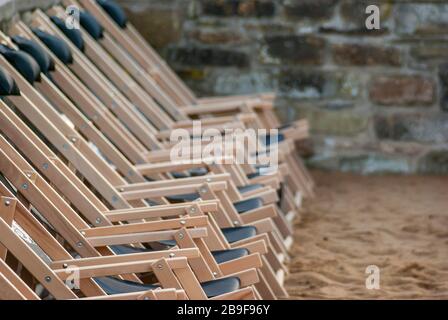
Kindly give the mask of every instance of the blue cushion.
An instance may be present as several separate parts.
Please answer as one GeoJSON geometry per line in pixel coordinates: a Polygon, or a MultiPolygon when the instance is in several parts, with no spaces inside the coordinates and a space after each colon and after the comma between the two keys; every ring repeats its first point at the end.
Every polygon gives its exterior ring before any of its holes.
{"type": "Polygon", "coordinates": [[[239,227],[225,228],[221,229],[225,237],[229,243],[233,243],[244,239],[250,238],[256,235],[257,231],[256,227],[252,226],[242,226],[244,227],[239,227]]]}
{"type": "Polygon", "coordinates": [[[31,55],[36,61],[39,65],[41,72],[42,72],[48,75],[50,71],[54,71],[55,69],[54,61],[44,48],[43,48],[36,42],[32,40],[19,36],[13,36],[12,39],[15,44],[19,47],[19,49],[31,55]]]}
{"type": "Polygon", "coordinates": [[[20,91],[15,81],[7,71],[1,67],[0,68],[0,96],[16,95],[20,95],[20,91]]]}
{"type": "Polygon", "coordinates": [[[37,62],[27,53],[23,51],[17,51],[10,48],[4,45],[0,44],[0,54],[2,54],[10,64],[14,66],[27,81],[32,84],[36,81],[40,81],[41,77],[40,76],[40,68],[37,62]]]}
{"type": "Polygon", "coordinates": [[[118,25],[120,27],[124,29],[125,28],[127,23],[127,19],[126,15],[123,10],[118,4],[111,0],[97,0],[97,2],[104,10],[118,25]]]}
{"type": "Polygon", "coordinates": [[[83,28],[90,34],[90,36],[96,40],[102,39],[104,30],[103,28],[93,15],[86,11],[81,11],[80,14],[80,23],[83,28]]]}
{"type": "Polygon", "coordinates": [[[50,18],[53,23],[68,37],[79,50],[84,51],[84,41],[80,30],[75,28],[68,28],[64,20],[60,19],[60,18],[55,16],[51,16],[50,18]]]}
{"type": "Polygon", "coordinates": [[[243,194],[248,192],[257,190],[263,188],[263,185],[259,184],[251,184],[249,185],[237,187],[239,191],[239,192],[243,194]]]}
{"type": "Polygon", "coordinates": [[[73,57],[70,48],[66,42],[60,38],[48,33],[36,28],[32,28],[33,33],[54,53],[58,58],[62,62],[65,64],[69,64],[73,63],[73,57]]]}
{"type": "Polygon", "coordinates": [[[260,198],[252,198],[250,199],[241,201],[234,203],[234,206],[238,213],[244,213],[252,210],[257,209],[263,206],[263,200],[260,198]]]}

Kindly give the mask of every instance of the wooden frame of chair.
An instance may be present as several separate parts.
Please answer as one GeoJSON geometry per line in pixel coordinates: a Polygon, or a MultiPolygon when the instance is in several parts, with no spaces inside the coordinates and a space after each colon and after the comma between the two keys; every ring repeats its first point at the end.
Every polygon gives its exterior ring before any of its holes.
{"type": "MultiPolygon", "coordinates": [[[[108,219],[112,218],[114,222],[121,221],[138,220],[144,218],[148,218],[153,219],[160,216],[168,217],[179,215],[185,213],[190,215],[193,213],[200,216],[204,210],[216,209],[217,203],[210,202],[169,206],[165,206],[152,208],[144,208],[133,210],[118,210],[99,212],[87,199],[94,201],[94,197],[80,182],[73,186],[73,181],[77,181],[77,177],[67,169],[63,171],[64,166],[51,152],[44,144],[36,139],[33,139],[34,143],[27,137],[34,134],[28,129],[28,134],[24,135],[22,131],[27,129],[23,125],[20,127],[19,119],[15,117],[13,113],[4,107],[2,112],[2,130],[10,136],[12,140],[20,142],[20,149],[27,153],[34,162],[37,167],[43,163],[48,178],[52,178],[55,184],[60,187],[77,206],[84,209],[88,209],[86,217],[92,224],[100,226],[109,226],[108,219]],[[76,192],[78,188],[84,191],[88,195],[83,199],[84,194],[80,195],[76,192]],[[46,152],[47,156],[38,149],[37,145],[48,150],[46,152]]],[[[240,244],[253,253],[266,253],[266,249],[263,244],[255,240],[251,243],[240,244]]],[[[226,263],[223,267],[226,272],[234,271],[244,266],[245,260],[254,258],[243,258],[243,260],[226,263]]],[[[221,239],[216,239],[211,243],[215,250],[224,249],[221,239]]],[[[172,226],[174,225],[185,226],[186,220],[182,218],[167,223],[172,226]]],[[[272,272],[266,263],[262,268],[268,271],[272,282],[272,272]]],[[[212,270],[218,274],[223,274],[216,265],[212,270]]],[[[215,234],[212,228],[208,228],[210,234],[215,234]]],[[[121,228],[120,234],[126,233],[125,229],[121,228]]],[[[2,145],[6,145],[6,141],[2,141],[2,145]]],[[[90,232],[85,230],[81,230],[81,232],[90,232]]],[[[188,242],[184,245],[191,245],[188,242]]],[[[96,234],[92,232],[92,237],[96,234]]],[[[211,264],[209,255],[209,264],[211,264]]],[[[118,233],[115,229],[114,233],[118,233]]]]}
{"type": "MultiPolygon", "coordinates": [[[[66,136],[70,136],[72,140],[73,139],[78,140],[78,138],[75,133],[69,134],[70,133],[66,133],[66,136]]],[[[274,201],[275,197],[274,199],[272,198],[273,192],[271,191],[266,191],[267,193],[265,198],[266,200],[266,197],[270,197],[271,198],[271,202],[274,201]]],[[[236,219],[238,218],[238,214],[235,212],[234,211],[233,216],[234,220],[231,220],[234,221],[239,221],[234,219],[236,219]]],[[[129,169],[129,165],[126,169],[127,171],[133,173],[134,176],[135,177],[134,171],[131,169],[129,169]]],[[[250,216],[255,217],[256,215],[256,213],[251,211],[250,216]]],[[[173,165],[172,163],[169,163],[167,169],[170,167],[174,166],[173,165]]],[[[148,166],[144,166],[145,170],[149,170],[148,166]]],[[[53,121],[55,121],[59,120],[52,117],[50,118],[55,120],[53,121]]],[[[89,124],[83,123],[83,125],[87,126],[89,124]]],[[[172,192],[174,192],[177,190],[173,189],[172,188],[172,192]]],[[[90,127],[89,129],[90,133],[92,131],[90,127]]],[[[231,209],[230,205],[228,210],[232,210],[231,209]]],[[[43,76],[44,82],[45,80],[45,76],[43,76]]],[[[110,157],[110,153],[109,152],[108,157],[110,157]]],[[[63,126],[62,122],[60,126],[63,126]]],[[[60,106],[61,106],[61,104],[57,104],[60,106]]],[[[153,191],[153,195],[154,193],[156,191],[153,191]]],[[[137,181],[141,181],[143,180],[139,180],[137,181]]],[[[222,196],[221,199],[222,200],[223,200],[222,196]]],[[[247,223],[247,219],[248,219],[247,217],[246,221],[247,223]]],[[[253,222],[253,218],[251,218],[252,220],[253,222]]],[[[48,113],[47,116],[49,116],[48,113]]],[[[60,118],[59,121],[60,123],[60,118]]],[[[210,178],[205,178],[208,179],[210,178]]],[[[135,192],[134,195],[135,197],[135,192]]],[[[262,209],[265,210],[267,209],[262,209]]]]}
{"type": "MultiPolygon", "coordinates": [[[[33,20],[33,24],[42,28],[51,33],[53,32],[66,41],[70,46],[75,56],[78,58],[76,68],[71,66],[72,71],[76,73],[80,77],[92,88],[98,90],[94,92],[104,99],[108,99],[105,105],[109,104],[116,109],[120,109],[121,103],[117,103],[114,99],[118,94],[123,102],[127,98],[117,93],[119,87],[113,87],[98,70],[93,64],[88,61],[84,56],[65,36],[65,35],[56,28],[41,11],[37,10],[35,13],[35,19],[33,20]]],[[[311,191],[306,181],[309,177],[304,173],[300,172],[304,169],[301,163],[297,164],[293,161],[289,161],[287,166],[292,166],[292,174],[294,178],[291,182],[295,187],[296,189],[300,188],[304,190],[305,195],[309,195],[311,191]]],[[[279,143],[282,156],[288,149],[291,153],[291,145],[292,141],[287,142],[279,143]]],[[[159,114],[164,113],[160,108],[152,113],[159,114]]],[[[101,63],[102,59],[96,59],[96,63],[101,63]]],[[[101,65],[105,68],[110,69],[107,63],[107,66],[101,65]]],[[[114,61],[109,61],[111,65],[114,61]]],[[[126,75],[123,71],[121,74],[126,75]]],[[[95,52],[91,50],[88,52],[95,52]]],[[[140,110],[144,113],[146,111],[140,110]]]]}

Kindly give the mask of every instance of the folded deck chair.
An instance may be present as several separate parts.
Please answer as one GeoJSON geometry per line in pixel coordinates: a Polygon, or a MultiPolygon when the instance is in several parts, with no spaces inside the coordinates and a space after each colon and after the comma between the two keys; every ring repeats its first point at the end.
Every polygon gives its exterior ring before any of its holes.
{"type": "MultiPolygon", "coordinates": [[[[264,189],[265,193],[258,194],[258,198],[244,199],[232,198],[235,200],[243,200],[236,203],[237,208],[233,210],[233,217],[232,221],[238,221],[238,213],[259,209],[261,203],[259,199],[260,197],[264,200],[263,203],[270,203],[277,197],[272,192],[264,189]]],[[[145,180],[138,180],[142,171],[138,172],[135,168],[131,168],[124,160],[111,149],[107,142],[94,140],[99,146],[104,146],[109,148],[104,152],[108,158],[115,160],[114,164],[122,168],[121,172],[124,173],[132,174],[132,181],[136,182],[140,182],[145,180]]],[[[55,87],[51,86],[45,76],[42,76],[42,82],[36,82],[37,87],[42,86],[50,97],[54,104],[62,108],[69,101],[61,99],[55,87]],[[49,84],[45,88],[43,84],[49,84]],[[48,94],[48,90],[52,91],[48,94]]],[[[88,136],[92,136],[92,128],[86,128],[90,125],[84,121],[81,125],[79,122],[83,119],[77,114],[73,114],[73,107],[67,114],[72,114],[76,118],[70,118],[81,127],[85,129],[83,133],[88,136]]],[[[169,163],[161,166],[159,165],[153,166],[149,165],[142,166],[142,170],[147,173],[156,172],[156,170],[170,169],[173,165],[169,163]]],[[[291,232],[285,224],[282,216],[283,221],[279,219],[278,223],[283,223],[282,227],[283,233],[290,237],[291,232]]],[[[232,208],[231,204],[227,204],[228,207],[226,211],[231,212],[232,208]]],[[[250,215],[255,216],[255,212],[250,212],[250,215]]],[[[198,197],[198,194],[192,194],[193,197],[198,197]]],[[[134,186],[133,193],[137,191],[134,186]]],[[[234,192],[231,194],[239,194],[239,192],[234,192]]],[[[18,39],[23,43],[24,39],[18,39]]],[[[206,176],[203,180],[209,180],[206,176]]],[[[93,137],[99,138],[97,134],[93,137]]],[[[17,38],[13,38],[17,42],[18,42],[17,38]]],[[[179,167],[183,167],[186,165],[182,165],[179,167]]]]}
{"type": "MultiPolygon", "coordinates": [[[[243,232],[244,233],[245,228],[234,228],[232,229],[228,229],[228,231],[229,237],[233,237],[233,242],[235,242],[243,240],[244,239],[238,238],[238,232],[243,232]],[[234,237],[237,236],[237,238],[234,237]],[[242,231],[237,231],[240,230],[242,231]]],[[[128,214],[132,216],[134,213],[133,217],[140,216],[140,217],[144,216],[145,212],[146,211],[136,212],[126,212],[126,210],[121,211],[123,212],[116,212],[116,213],[115,217],[120,216],[126,216],[126,214],[128,214]]],[[[96,217],[91,215],[90,216],[89,218],[93,224],[100,225],[105,221],[104,217],[99,216],[97,213],[96,217]]],[[[3,126],[5,131],[7,127],[12,129],[8,129],[10,130],[14,129],[14,126],[9,125],[7,124],[15,123],[17,126],[17,118],[14,122],[10,117],[8,123],[7,118],[6,116],[3,118],[5,122],[3,126]]],[[[79,201],[79,196],[73,195],[72,193],[71,197],[75,200],[78,199],[79,201]]],[[[81,201],[80,207],[81,206],[87,207],[86,206],[85,201],[81,201]]],[[[83,162],[81,158],[76,158],[76,162],[83,162]]],[[[68,184],[62,184],[61,188],[66,188],[68,184]]],[[[36,150],[32,150],[34,151],[29,153],[34,155],[36,154],[36,150]]],[[[70,149],[66,146],[61,149],[61,150],[70,149]]],[[[39,120],[38,119],[34,119],[38,124],[39,120]]],[[[83,171],[92,173],[95,171],[83,171]]],[[[17,130],[14,134],[16,135],[18,134],[17,130]]],[[[114,203],[114,200],[112,196],[112,203],[114,203]]],[[[28,111],[24,109],[23,109],[22,110],[26,112],[28,111]]],[[[38,161],[39,157],[34,161],[38,161]]],[[[34,117],[39,119],[39,116],[34,117]]],[[[21,148],[22,148],[26,147],[22,145],[21,148]]],[[[6,106],[4,109],[6,113],[6,106]]],[[[117,201],[118,199],[118,195],[116,199],[117,201]]],[[[90,210],[90,214],[91,212],[93,210],[90,210]]],[[[250,235],[248,236],[252,235],[254,234],[248,234],[250,235]]],[[[98,177],[99,178],[97,174],[96,177],[98,177]]],[[[88,198],[92,199],[92,197],[88,198]]],[[[31,106],[32,104],[28,105],[31,106]]],[[[51,126],[51,124],[48,125],[51,126]]],[[[83,163],[86,164],[86,162],[83,163]]],[[[129,204],[128,207],[129,209],[129,204]]]]}
{"type": "MultiPolygon", "coordinates": [[[[141,79],[142,70],[136,69],[136,64],[126,60],[122,53],[123,49],[129,51],[137,61],[141,63],[143,67],[143,73],[148,71],[152,74],[156,73],[156,79],[161,79],[158,70],[163,69],[173,77],[167,77],[166,81],[171,84],[175,83],[178,79],[165,63],[138,34],[135,30],[126,20],[124,14],[118,6],[111,1],[100,1],[98,6],[94,1],[86,0],[81,2],[85,8],[89,11],[84,14],[81,13],[81,23],[86,29],[91,31],[92,37],[96,37],[109,51],[117,60],[122,62],[124,66],[127,66],[130,74],[134,74],[137,80],[141,79]],[[92,20],[96,18],[101,23],[105,30],[98,31],[98,26],[93,27],[96,31],[92,31],[92,20]],[[121,48],[114,44],[112,38],[121,44],[121,48]],[[112,20],[108,15],[114,12],[119,14],[114,15],[112,20]],[[117,25],[117,19],[123,21],[117,25]],[[150,67],[153,62],[156,66],[150,67]],[[107,31],[111,35],[106,35],[107,31]],[[107,6],[108,10],[103,9],[107,6]]],[[[272,95],[260,95],[271,101],[270,103],[265,101],[260,103],[259,96],[247,106],[241,99],[241,96],[235,97],[236,103],[232,102],[230,106],[226,104],[220,106],[215,104],[220,100],[229,100],[229,98],[223,99],[207,99],[211,103],[216,105],[207,104],[202,110],[196,106],[183,108],[184,113],[189,111],[193,114],[212,113],[214,108],[219,112],[225,110],[226,106],[235,109],[241,108],[242,105],[244,110],[254,111],[253,107],[258,104],[262,110],[263,118],[272,123],[266,128],[279,128],[281,132],[281,137],[292,137],[303,138],[303,131],[307,129],[306,121],[299,121],[297,125],[293,123],[288,125],[279,126],[275,116],[272,110],[263,110],[263,107],[272,108],[272,95]]],[[[73,0],[66,0],[65,4],[79,6],[79,3],[73,0]]],[[[305,177],[312,186],[313,183],[311,177],[304,171],[305,177]]],[[[196,99],[194,95],[190,95],[193,102],[187,103],[189,105],[195,104],[196,99]]],[[[182,89],[176,88],[174,92],[181,93],[182,89]]],[[[177,109],[174,115],[179,112],[177,109]]],[[[188,91],[187,87],[183,87],[188,91]]],[[[300,169],[304,169],[302,165],[300,169]]]]}
{"type": "MultiPolygon", "coordinates": [[[[145,170],[147,171],[150,169],[146,167],[145,166],[145,170]]],[[[236,177],[237,175],[238,174],[234,174],[233,177],[236,177]]],[[[287,209],[288,213],[290,210],[287,209]]],[[[142,161],[140,160],[135,160],[138,161],[142,161]]],[[[132,157],[132,155],[129,156],[132,157]]],[[[291,208],[291,207],[292,206],[288,207],[291,208]]],[[[287,171],[286,169],[285,171],[287,171]]],[[[236,179],[238,179],[237,177],[236,179]]]]}
{"type": "MultiPolygon", "coordinates": [[[[115,101],[111,101],[113,97],[109,93],[116,89],[112,89],[105,83],[105,89],[97,91],[96,90],[96,94],[103,98],[108,103],[113,104],[113,103],[117,104],[118,99],[120,101],[127,100],[122,97],[118,98],[119,94],[115,93],[115,101]],[[106,91],[106,86],[108,88],[106,91]]],[[[302,186],[305,190],[304,193],[308,194],[309,191],[307,187],[306,181],[307,177],[306,174],[302,174],[301,169],[298,165],[293,162],[289,160],[288,166],[294,166],[292,171],[297,182],[304,181],[302,186]]],[[[83,49],[84,47],[79,48],[75,46],[71,48],[78,59],[75,60],[79,62],[79,66],[72,71],[77,72],[80,77],[79,72],[82,72],[79,68],[91,67],[92,70],[97,69],[91,63],[89,64],[88,60],[81,58],[82,54],[78,54],[77,49],[83,49]],[[87,66],[83,66],[84,63],[87,66]]],[[[39,26],[41,27],[46,24],[45,28],[46,27],[51,27],[48,22],[45,16],[41,12],[37,11],[36,14],[35,26],[39,26]]],[[[98,88],[99,84],[94,82],[98,80],[91,76],[95,72],[88,72],[84,71],[81,76],[84,80],[89,81],[92,88],[98,88]]],[[[150,114],[146,113],[153,120],[158,116],[163,114],[164,110],[156,110],[150,114]]],[[[135,101],[131,101],[138,107],[145,102],[150,101],[151,97],[147,97],[143,102],[135,101]]],[[[142,95],[142,90],[135,92],[132,96],[137,97],[142,95]]],[[[110,61],[103,66],[103,70],[108,68],[109,65],[113,63],[111,59],[110,61]]],[[[95,56],[97,57],[96,61],[97,65],[103,61],[101,57],[95,56]]],[[[125,92],[135,91],[133,90],[137,88],[134,84],[131,89],[126,89],[125,92]]],[[[58,25],[62,28],[66,25],[59,20],[58,25]]],[[[99,50],[91,50],[85,53],[97,53],[99,50]]],[[[75,32],[74,30],[70,29],[63,29],[67,32],[75,32]]],[[[158,122],[168,123],[168,120],[162,119],[158,122]]],[[[118,102],[118,107],[116,104],[115,107],[118,110],[120,106],[120,102],[118,102]]],[[[53,21],[57,21],[58,17],[52,17],[53,21]]],[[[111,79],[118,79],[118,77],[115,73],[116,76],[111,79]]],[[[79,38],[78,37],[79,41],[83,41],[83,38],[79,38]]],[[[145,108],[140,110],[145,113],[145,108]]],[[[153,105],[152,108],[156,108],[156,105],[153,105]]],[[[53,30],[53,32],[58,32],[58,30],[53,30]]],[[[126,73],[122,73],[124,78],[126,73]]],[[[107,74],[108,78],[112,75],[107,74]]],[[[57,35],[63,36],[61,33],[57,35]]],[[[103,83],[105,80],[103,76],[103,83]]],[[[299,161],[301,159],[295,159],[299,161]]],[[[122,84],[122,82],[119,83],[122,84]]]]}

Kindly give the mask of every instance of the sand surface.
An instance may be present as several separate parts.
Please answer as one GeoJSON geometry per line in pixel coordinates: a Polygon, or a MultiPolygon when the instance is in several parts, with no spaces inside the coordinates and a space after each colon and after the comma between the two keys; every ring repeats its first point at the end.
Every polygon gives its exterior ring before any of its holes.
{"type": "Polygon", "coordinates": [[[285,282],[292,299],[429,299],[448,299],[448,177],[386,176],[363,177],[350,174],[313,172],[317,184],[316,199],[306,201],[301,220],[296,222],[295,244],[291,252],[290,275],[285,282]],[[366,268],[370,265],[377,265],[380,271],[380,290],[366,290],[366,268]]]}

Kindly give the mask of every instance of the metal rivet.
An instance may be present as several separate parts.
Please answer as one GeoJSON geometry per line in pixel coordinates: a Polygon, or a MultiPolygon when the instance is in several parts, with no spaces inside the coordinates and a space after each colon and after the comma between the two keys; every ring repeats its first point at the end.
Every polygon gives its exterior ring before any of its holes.
{"type": "Polygon", "coordinates": [[[234,221],[234,225],[239,225],[239,222],[238,221],[234,221]]]}
{"type": "Polygon", "coordinates": [[[75,143],[77,140],[77,138],[73,137],[70,139],[72,143],[75,143]]]}
{"type": "Polygon", "coordinates": [[[76,247],[82,247],[83,245],[83,243],[82,242],[78,242],[76,245],[78,246],[76,247]]]}
{"type": "Polygon", "coordinates": [[[175,257],[175,254],[174,253],[170,253],[169,256],[171,258],[175,257]]]}
{"type": "Polygon", "coordinates": [[[195,213],[196,212],[196,208],[195,207],[191,207],[189,211],[192,213],[195,213]]]}
{"type": "Polygon", "coordinates": [[[29,184],[25,183],[23,184],[22,185],[22,189],[27,190],[28,189],[28,185],[29,184]]]}
{"type": "Polygon", "coordinates": [[[217,277],[216,276],[218,275],[217,272],[213,272],[213,276],[217,277]]]}
{"type": "Polygon", "coordinates": [[[211,182],[213,180],[211,178],[207,178],[206,181],[207,182],[211,182]]]}
{"type": "Polygon", "coordinates": [[[119,190],[120,192],[124,192],[126,190],[124,188],[120,188],[119,190]]]}
{"type": "Polygon", "coordinates": [[[4,204],[6,205],[4,206],[8,206],[12,203],[8,200],[6,200],[4,204]]]}
{"type": "Polygon", "coordinates": [[[186,221],[185,220],[181,220],[180,223],[181,225],[185,225],[186,223],[186,221]]]}
{"type": "Polygon", "coordinates": [[[183,239],[184,238],[184,234],[183,233],[179,233],[178,237],[180,238],[178,239],[183,239]]]}
{"type": "Polygon", "coordinates": [[[206,193],[207,191],[207,189],[205,188],[201,188],[200,191],[200,193],[206,193]]]}
{"type": "Polygon", "coordinates": [[[85,231],[81,231],[81,234],[84,235],[87,233],[85,231]]]}
{"type": "Polygon", "coordinates": [[[100,218],[98,218],[95,220],[97,224],[101,223],[102,221],[102,219],[100,218]]]}
{"type": "Polygon", "coordinates": [[[29,173],[28,173],[25,175],[29,178],[31,178],[33,176],[29,173]]]}
{"type": "Polygon", "coordinates": [[[68,268],[68,264],[65,263],[61,266],[65,269],[68,268]]]}
{"type": "Polygon", "coordinates": [[[47,283],[51,282],[52,278],[49,276],[47,276],[46,275],[45,280],[47,283]]]}
{"type": "Polygon", "coordinates": [[[157,267],[159,269],[163,269],[163,268],[162,264],[158,264],[157,267]]]}

